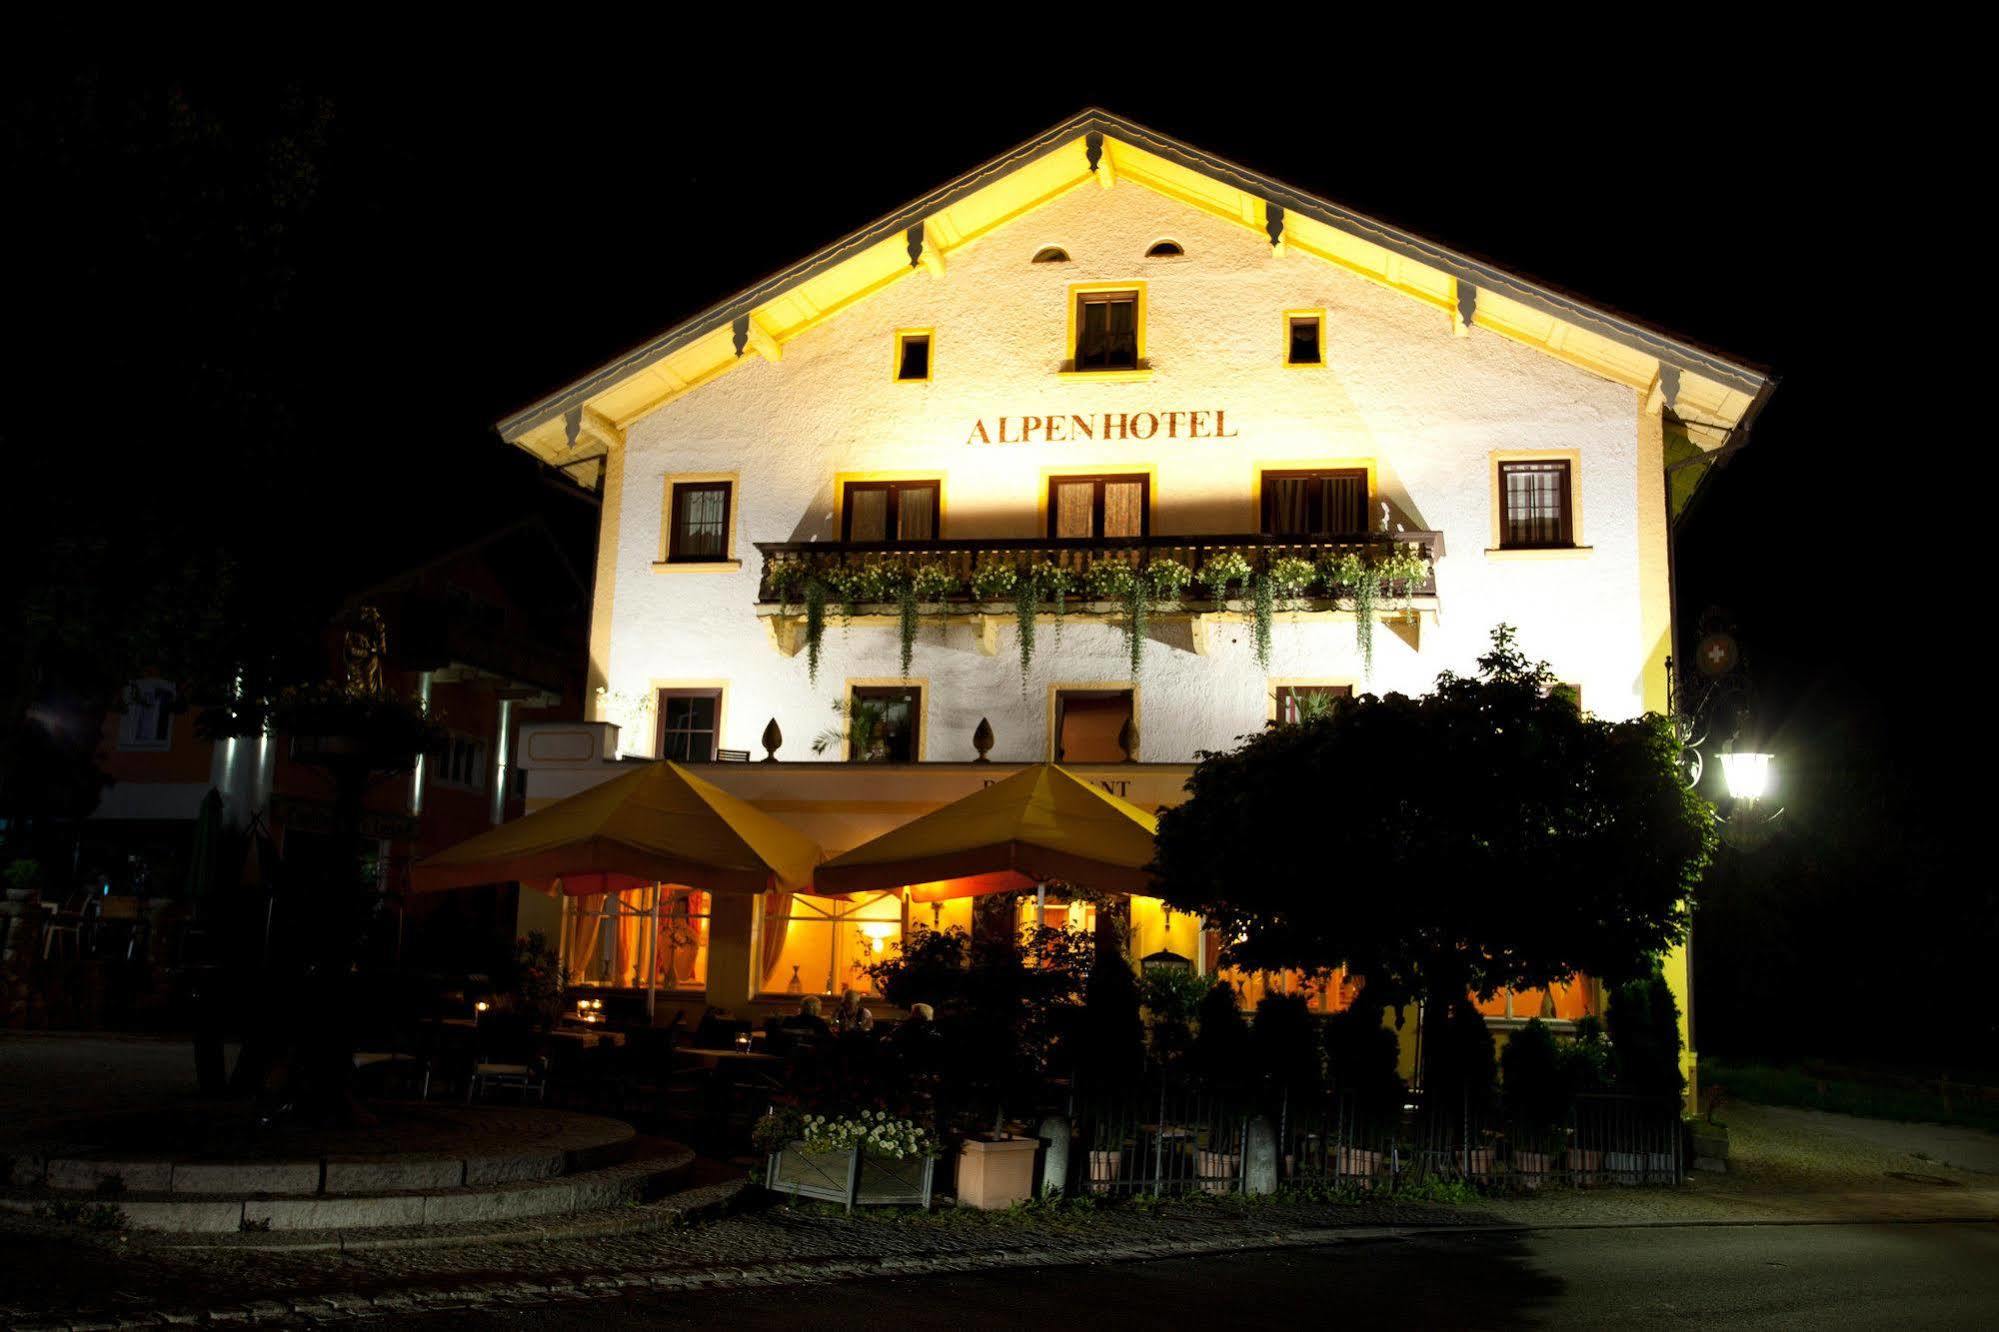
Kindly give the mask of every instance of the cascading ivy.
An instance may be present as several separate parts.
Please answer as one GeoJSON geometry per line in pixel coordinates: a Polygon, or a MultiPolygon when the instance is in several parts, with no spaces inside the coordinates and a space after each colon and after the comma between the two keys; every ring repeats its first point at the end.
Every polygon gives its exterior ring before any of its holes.
{"type": "Polygon", "coordinates": [[[1135,684],[1140,677],[1151,595],[1151,584],[1147,579],[1133,575],[1124,589],[1125,617],[1124,624],[1127,640],[1131,679],[1135,684]]]}
{"type": "Polygon", "coordinates": [[[805,605],[805,627],[809,682],[815,686],[820,663],[825,621],[825,617],[829,588],[819,576],[810,576],[805,580],[803,589],[805,605]]]}
{"type": "Polygon", "coordinates": [[[1273,577],[1269,571],[1258,571],[1251,577],[1250,586],[1252,608],[1253,650],[1259,669],[1268,670],[1270,656],[1275,595],[1273,577]]]}
{"type": "Polygon", "coordinates": [[[1031,569],[1026,577],[1017,579],[1014,584],[1014,598],[1017,636],[1020,661],[1020,680],[1022,697],[1026,695],[1029,674],[1035,650],[1035,629],[1040,593],[1034,573],[1031,569]]]}
{"type": "Polygon", "coordinates": [[[919,626],[919,604],[917,588],[913,579],[906,578],[899,581],[895,589],[895,601],[898,617],[900,661],[900,674],[904,679],[910,676],[913,657],[913,650],[919,626]]]}

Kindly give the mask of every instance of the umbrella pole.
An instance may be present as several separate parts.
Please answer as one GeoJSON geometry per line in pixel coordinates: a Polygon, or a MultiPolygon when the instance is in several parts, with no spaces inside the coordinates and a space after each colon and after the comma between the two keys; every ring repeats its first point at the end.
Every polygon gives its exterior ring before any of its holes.
{"type": "Polygon", "coordinates": [[[655,955],[657,944],[659,901],[661,885],[656,882],[651,896],[650,919],[646,948],[647,984],[646,1008],[648,1026],[654,1025],[656,1001],[656,960],[655,955]]]}

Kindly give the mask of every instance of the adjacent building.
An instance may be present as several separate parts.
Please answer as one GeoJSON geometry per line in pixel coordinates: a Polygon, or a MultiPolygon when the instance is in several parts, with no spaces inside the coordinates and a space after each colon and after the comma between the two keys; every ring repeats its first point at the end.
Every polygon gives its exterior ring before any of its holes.
{"type": "MultiPolygon", "coordinates": [[[[1664,710],[1673,627],[1669,535],[1674,511],[1716,456],[1740,443],[1771,384],[1763,372],[1303,192],[1113,115],[1088,110],[672,329],[500,424],[503,437],[602,494],[602,519],[589,629],[587,725],[527,727],[520,755],[530,808],[605,778],[619,763],[673,757],[839,852],[1027,763],[1055,759],[1148,809],[1174,802],[1197,754],[1352,690],[1424,692],[1442,669],[1468,670],[1502,621],[1598,715],[1664,710]],[[1276,575],[1273,605],[1257,608],[1256,574],[1276,575]]],[[[862,967],[913,923],[969,923],[970,901],[912,905],[909,894],[746,903],[671,892],[654,938],[637,901],[564,899],[565,962],[578,985],[644,986],[735,1009],[868,985],[862,967]]],[[[1136,901],[1134,951],[1214,964],[1216,944],[1195,921],[1136,901]]],[[[1596,999],[1582,978],[1554,994],[1500,996],[1493,1020],[1580,1016],[1596,999]]],[[[1040,910],[1076,921],[1094,908],[1042,897],[1040,910]]],[[[1346,999],[1338,980],[1312,991],[1326,1009],[1346,999]]],[[[1246,977],[1250,995],[1303,977],[1246,977]]],[[[1670,968],[1685,1005],[1685,957],[1670,968]]]]}

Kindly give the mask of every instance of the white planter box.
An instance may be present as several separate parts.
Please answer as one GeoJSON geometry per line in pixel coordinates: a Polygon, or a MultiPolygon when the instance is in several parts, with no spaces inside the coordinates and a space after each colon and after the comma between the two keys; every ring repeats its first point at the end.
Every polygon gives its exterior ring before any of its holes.
{"type": "Polygon", "coordinates": [[[865,1154],[859,1149],[818,1154],[805,1151],[801,1143],[795,1143],[768,1157],[766,1186],[777,1193],[839,1203],[851,1211],[854,1206],[883,1205],[910,1205],[929,1206],[936,1160],[927,1156],[898,1159],[865,1154]]]}

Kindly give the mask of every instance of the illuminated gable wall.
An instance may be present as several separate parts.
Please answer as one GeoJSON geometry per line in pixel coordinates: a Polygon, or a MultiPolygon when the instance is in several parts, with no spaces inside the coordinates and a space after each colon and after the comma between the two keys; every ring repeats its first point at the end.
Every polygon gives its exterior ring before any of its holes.
{"type": "MultiPolygon", "coordinates": [[[[781,757],[803,759],[847,681],[900,675],[893,629],[829,627],[818,686],[808,684],[804,658],[780,656],[754,612],[759,564],[752,541],[838,538],[835,477],[935,474],[944,480],[944,536],[1040,536],[1050,471],[1150,472],[1154,534],[1254,531],[1257,469],[1342,461],[1375,469],[1375,519],[1444,532],[1448,554],[1437,569],[1442,616],[1423,624],[1419,651],[1385,628],[1376,632],[1373,679],[1364,679],[1351,623],[1278,624],[1269,671],[1254,664],[1245,625],[1222,629],[1209,656],[1195,655],[1184,624],[1156,628],[1139,686],[1143,758],[1178,761],[1264,724],[1269,679],[1346,681],[1378,690],[1423,691],[1443,668],[1469,669],[1496,621],[1518,625],[1523,647],[1582,688],[1591,711],[1615,718],[1643,710],[1647,623],[1664,624],[1663,580],[1652,578],[1641,606],[1639,499],[1640,394],[1478,328],[1459,338],[1442,311],[1304,255],[1275,258],[1261,235],[1125,181],[1107,192],[1087,183],[951,255],[943,273],[900,280],[785,345],[777,362],[757,357],[629,424],[606,524],[607,625],[593,635],[608,688],[633,699],[668,683],[724,683],[723,747],[751,750],[772,716],[788,738],[781,757]],[[1579,554],[1559,559],[1493,559],[1493,455],[1529,451],[1573,458],[1580,473],[1579,554]],[[1149,378],[1114,383],[1061,375],[1072,285],[1128,281],[1145,285],[1149,378]],[[736,476],[736,572],[660,572],[668,477],[736,476]],[[1170,411],[1225,411],[1231,439],[968,444],[979,421],[994,435],[999,417],[1170,411]],[[1325,369],[1283,365],[1284,313],[1325,309],[1325,369]],[[910,327],[934,330],[932,378],[917,385],[891,381],[893,336],[910,327]],[[1044,245],[1063,246],[1073,263],[1030,264],[1044,245]],[[1162,238],[1180,243],[1184,259],[1143,257],[1162,238]]],[[[982,715],[993,722],[996,759],[1045,757],[1049,685],[1117,683],[1128,676],[1120,634],[1111,625],[1068,623],[1059,648],[1045,618],[1032,678],[1023,694],[1010,623],[994,657],[977,652],[970,629],[925,623],[911,672],[927,689],[925,758],[972,758],[971,732],[982,715]]],[[[650,753],[652,728],[612,706],[627,752],[650,753]]]]}

